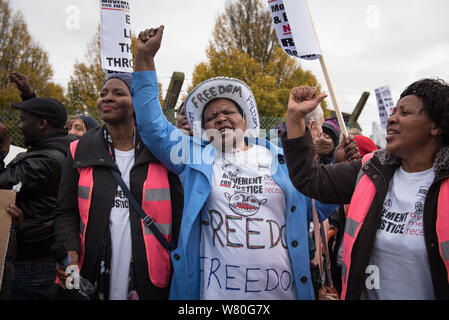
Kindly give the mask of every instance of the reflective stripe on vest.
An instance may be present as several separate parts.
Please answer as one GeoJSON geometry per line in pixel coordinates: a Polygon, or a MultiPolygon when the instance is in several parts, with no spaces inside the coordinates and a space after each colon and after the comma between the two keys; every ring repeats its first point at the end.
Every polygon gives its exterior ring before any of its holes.
{"type": "Polygon", "coordinates": [[[439,196],[438,200],[437,215],[436,228],[437,236],[439,244],[439,248],[440,254],[446,267],[447,275],[449,280],[449,179],[446,179],[441,183],[439,196]]]}
{"type": "MultiPolygon", "coordinates": [[[[167,172],[164,166],[158,163],[149,163],[147,176],[143,186],[142,195],[143,193],[142,208],[146,214],[150,215],[159,229],[170,243],[171,240],[172,218],[170,190],[167,172]]],[[[142,219],[140,219],[142,224],[143,236],[148,267],[148,272],[151,282],[158,287],[164,287],[168,286],[171,270],[170,257],[168,253],[162,246],[152,232],[144,226],[142,219]]],[[[81,270],[84,259],[85,251],[85,236],[88,225],[93,186],[93,167],[77,169],[80,176],[78,186],[78,202],[80,218],[80,253],[79,268],[81,270]]],[[[70,148],[73,159],[75,158],[75,153],[79,140],[71,144],[70,148]]]]}
{"type": "MultiPolygon", "coordinates": [[[[374,184],[371,181],[368,176],[358,174],[355,190],[350,203],[348,215],[346,219],[345,228],[343,239],[342,266],[342,291],[341,298],[345,299],[348,278],[351,261],[351,257],[352,249],[367,213],[373,201],[376,191],[374,184]]],[[[362,168],[368,160],[375,154],[371,153],[362,157],[362,168]]]]}
{"type": "MultiPolygon", "coordinates": [[[[348,277],[350,270],[352,249],[376,193],[376,190],[374,185],[367,175],[363,174],[356,185],[349,209],[348,218],[347,216],[343,241],[342,274],[342,290],[341,299],[346,299],[348,277]]],[[[444,262],[449,280],[449,179],[445,179],[440,186],[440,191],[438,201],[436,228],[439,245],[440,254],[444,262]]],[[[374,153],[372,153],[363,157],[362,162],[362,168],[368,160],[371,159],[374,153]]]]}
{"type": "MultiPolygon", "coordinates": [[[[91,202],[93,185],[93,170],[91,166],[86,168],[79,168],[78,171],[79,175],[78,190],[78,205],[80,217],[80,228],[79,230],[80,246],[79,269],[81,270],[82,265],[84,260],[85,252],[85,236],[88,222],[89,218],[89,210],[91,202]]],[[[72,157],[74,160],[77,146],[78,146],[79,140],[75,140],[77,141],[72,142],[70,146],[72,157]]]]}
{"type": "MultiPolygon", "coordinates": [[[[158,229],[160,230],[169,243],[171,242],[172,224],[170,188],[166,169],[161,163],[149,163],[147,178],[144,183],[142,199],[142,207],[145,212],[151,216],[158,229]]],[[[150,229],[145,226],[142,219],[141,221],[143,230],[148,266],[148,271],[151,281],[155,286],[163,288],[169,284],[169,280],[171,269],[170,257],[168,252],[164,248],[159,241],[153,234],[150,229]]]]}

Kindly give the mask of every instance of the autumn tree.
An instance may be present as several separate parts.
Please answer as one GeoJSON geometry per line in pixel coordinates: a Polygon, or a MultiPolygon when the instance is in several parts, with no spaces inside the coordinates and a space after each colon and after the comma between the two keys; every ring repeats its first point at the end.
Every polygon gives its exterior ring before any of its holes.
{"type": "Polygon", "coordinates": [[[98,30],[92,41],[88,44],[87,51],[85,55],[85,62],[81,62],[77,61],[74,66],[74,70],[69,80],[67,87],[67,105],[70,115],[83,114],[88,115],[99,120],[96,104],[97,99],[106,75],[101,65],[101,41],[99,32],[98,30]]]}
{"type": "Polygon", "coordinates": [[[213,45],[215,50],[229,53],[234,49],[239,49],[247,54],[263,66],[269,62],[274,56],[279,45],[276,33],[272,25],[271,18],[271,13],[265,9],[265,3],[258,0],[242,0],[236,1],[234,0],[227,5],[223,14],[217,18],[213,34],[214,38],[213,45]]]}
{"type": "MultiPolygon", "coordinates": [[[[271,19],[271,14],[263,0],[234,0],[229,2],[224,11],[217,19],[213,34],[213,39],[206,52],[208,61],[200,63],[195,67],[192,78],[192,88],[208,78],[219,76],[226,76],[240,79],[248,84],[251,88],[257,101],[260,116],[284,117],[286,110],[290,92],[293,87],[300,85],[307,85],[320,87],[314,75],[309,71],[304,71],[300,66],[298,60],[285,54],[278,44],[278,40],[271,19]]],[[[325,102],[321,105],[325,108],[325,102]]]]}
{"type": "Polygon", "coordinates": [[[22,145],[21,137],[17,129],[18,121],[18,113],[10,107],[11,103],[21,101],[20,93],[14,84],[9,81],[9,74],[15,71],[22,73],[28,76],[31,84],[38,96],[45,97],[51,97],[59,100],[65,102],[63,87],[51,81],[53,75],[53,71],[49,61],[47,52],[38,45],[31,37],[28,30],[22,14],[20,11],[13,13],[7,0],[0,0],[0,97],[1,113],[2,119],[10,129],[13,135],[13,143],[22,145]]]}

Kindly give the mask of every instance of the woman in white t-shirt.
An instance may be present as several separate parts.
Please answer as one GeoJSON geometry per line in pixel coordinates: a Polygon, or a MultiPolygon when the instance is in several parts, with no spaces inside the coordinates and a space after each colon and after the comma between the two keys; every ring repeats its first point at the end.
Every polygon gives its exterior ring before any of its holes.
{"type": "MultiPolygon", "coordinates": [[[[449,85],[442,80],[424,79],[412,84],[403,92],[387,124],[386,148],[352,163],[333,166],[318,166],[312,162],[313,145],[304,125],[304,115],[315,108],[325,95],[317,96],[315,88],[301,87],[293,89],[289,103],[287,119],[287,139],[283,142],[291,179],[301,192],[318,200],[350,204],[345,230],[343,245],[342,297],[348,299],[449,299],[449,102],[449,85]]],[[[352,158],[352,152],[348,152],[347,157],[352,158]]]]}
{"type": "MultiPolygon", "coordinates": [[[[151,216],[157,226],[169,242],[176,243],[182,209],[182,187],[177,176],[167,171],[143,144],[137,133],[131,92],[132,86],[131,74],[118,73],[108,76],[103,85],[97,103],[100,118],[107,124],[100,128],[88,131],[80,140],[73,143],[63,171],[55,224],[56,242],[62,243],[69,253],[72,265],[79,265],[81,276],[89,280],[96,288],[95,298],[109,300],[144,299],[167,299],[171,274],[170,256],[150,231],[143,226],[142,220],[112,176],[111,170],[119,172],[126,185],[147,214],[151,216]]],[[[62,268],[58,268],[58,274],[63,288],[68,275],[62,268]]]]}
{"type": "MultiPolygon", "coordinates": [[[[161,45],[163,25],[157,31],[153,29],[140,34],[137,42],[136,71],[133,75],[134,102],[139,132],[148,148],[172,171],[179,175],[184,187],[185,203],[178,246],[172,253],[174,272],[170,295],[171,299],[217,299],[221,300],[272,299],[315,299],[310,274],[307,221],[311,218],[311,201],[296,190],[289,179],[282,149],[259,137],[259,118],[255,99],[249,87],[238,79],[219,77],[206,80],[193,89],[185,100],[185,108],[192,136],[187,135],[167,121],[162,112],[158,98],[158,84],[154,63],[154,56],[161,45]]],[[[337,206],[319,204],[318,209],[321,219],[330,215],[337,206]]]]}

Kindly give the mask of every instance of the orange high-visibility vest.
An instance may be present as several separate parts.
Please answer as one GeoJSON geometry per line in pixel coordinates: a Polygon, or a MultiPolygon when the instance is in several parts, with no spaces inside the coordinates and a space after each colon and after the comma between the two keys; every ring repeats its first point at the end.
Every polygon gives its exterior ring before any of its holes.
{"type": "MultiPolygon", "coordinates": [[[[166,168],[161,163],[149,163],[147,176],[143,186],[142,199],[142,208],[146,214],[150,216],[165,238],[170,243],[172,235],[172,212],[169,181],[166,168]]],[[[169,254],[154,235],[149,228],[144,225],[143,220],[141,220],[142,229],[145,246],[146,255],[150,280],[155,286],[162,288],[168,286],[171,270],[171,266],[169,254]]],[[[78,169],[79,174],[78,191],[78,203],[80,218],[80,252],[79,265],[80,271],[84,261],[85,251],[85,236],[88,225],[92,194],[94,184],[92,167],[87,167],[78,169]]],[[[79,140],[71,142],[70,151],[74,160],[76,150],[79,140]]]]}
{"type": "MultiPolygon", "coordinates": [[[[350,203],[349,212],[346,221],[343,242],[342,273],[342,291],[341,298],[342,300],[346,298],[348,276],[350,271],[352,250],[373,200],[376,193],[376,189],[372,181],[367,175],[363,174],[357,183],[355,190],[350,203]]],[[[445,179],[441,184],[439,196],[438,200],[436,228],[440,254],[444,262],[449,280],[449,179],[445,179]]],[[[362,163],[362,168],[368,160],[371,159],[374,153],[363,156],[362,163]]]]}

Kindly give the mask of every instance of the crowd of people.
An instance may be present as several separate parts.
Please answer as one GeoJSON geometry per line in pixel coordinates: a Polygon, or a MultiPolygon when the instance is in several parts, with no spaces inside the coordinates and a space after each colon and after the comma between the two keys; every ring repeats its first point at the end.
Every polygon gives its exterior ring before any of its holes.
{"type": "MultiPolygon", "coordinates": [[[[362,134],[343,136],[335,119],[325,119],[320,103],[327,96],[314,88],[302,86],[292,88],[285,121],[276,124],[277,135],[261,139],[257,104],[249,87],[239,79],[220,77],[208,79],[192,89],[178,110],[175,125],[166,120],[160,105],[155,57],[162,43],[164,26],[140,32],[136,42],[135,73],[113,73],[105,78],[97,102],[98,117],[103,124],[86,115],[68,116],[64,105],[55,99],[37,96],[25,75],[15,72],[9,77],[21,93],[23,101],[11,104],[20,112],[20,128],[28,149],[6,166],[0,165],[0,188],[17,190],[16,201],[5,208],[12,221],[1,290],[1,299],[22,300],[85,299],[114,300],[292,300],[335,299],[374,300],[397,299],[449,299],[449,84],[441,80],[425,79],[413,83],[404,90],[388,122],[386,148],[381,149],[362,134]]],[[[8,153],[11,139],[6,126],[0,123],[1,161],[8,153]]]]}

